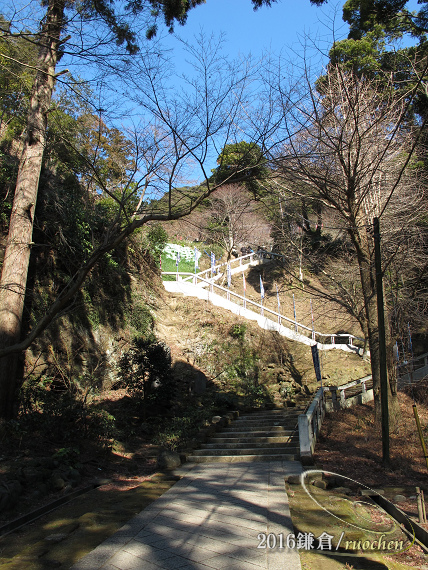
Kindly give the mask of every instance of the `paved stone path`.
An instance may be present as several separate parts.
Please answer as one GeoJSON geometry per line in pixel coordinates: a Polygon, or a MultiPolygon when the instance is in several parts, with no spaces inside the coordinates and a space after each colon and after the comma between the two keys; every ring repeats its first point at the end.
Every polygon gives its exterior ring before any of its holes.
{"type": "Polygon", "coordinates": [[[206,570],[210,569],[241,570],[301,570],[300,560],[297,551],[284,549],[259,549],[259,534],[282,534],[285,542],[287,534],[293,532],[287,496],[284,484],[284,476],[302,472],[302,465],[296,461],[274,461],[270,462],[243,462],[223,464],[205,464],[186,467],[180,472],[185,474],[180,481],[103,543],[73,566],[71,570],[137,570],[179,569],[206,570]]]}

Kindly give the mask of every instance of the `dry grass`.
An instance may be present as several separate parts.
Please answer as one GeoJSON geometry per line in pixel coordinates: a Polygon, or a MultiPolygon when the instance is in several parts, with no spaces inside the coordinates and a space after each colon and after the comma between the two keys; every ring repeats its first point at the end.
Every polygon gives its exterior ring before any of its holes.
{"type": "MultiPolygon", "coordinates": [[[[428,488],[428,472],[417,431],[412,406],[414,400],[400,391],[399,396],[399,405],[400,413],[397,419],[397,427],[390,435],[391,468],[385,468],[382,464],[382,446],[380,425],[374,421],[373,403],[357,406],[351,409],[331,413],[326,416],[316,450],[315,462],[323,469],[333,471],[355,479],[369,486],[384,485],[400,486],[407,485],[419,486],[428,488]]],[[[428,406],[418,403],[418,410],[422,426],[426,432],[428,425],[428,406]]]]}
{"type": "MultiPolygon", "coordinates": [[[[391,466],[387,468],[382,465],[382,443],[380,426],[375,422],[373,403],[329,414],[325,418],[317,445],[315,458],[316,468],[345,476],[340,484],[354,489],[349,497],[339,489],[321,490],[311,486],[312,492],[320,502],[338,514],[334,509],[347,504],[353,505],[348,514],[351,522],[355,523],[352,517],[359,515],[355,507],[362,499],[358,493],[358,487],[366,486],[384,490],[385,497],[403,510],[410,519],[417,521],[416,485],[428,492],[428,473],[417,431],[412,409],[413,399],[401,392],[399,396],[399,415],[396,428],[390,435],[391,466]],[[397,495],[403,495],[407,500],[401,500],[397,495]],[[357,484],[350,482],[348,478],[353,479],[357,484]]],[[[359,550],[346,556],[347,551],[340,556],[328,555],[315,551],[301,551],[302,568],[306,570],[381,569],[398,570],[428,568],[428,561],[420,547],[404,542],[410,547],[403,552],[390,553],[381,551],[371,552],[359,550]]],[[[311,502],[298,486],[292,486],[289,490],[293,523],[300,531],[313,532],[315,536],[325,529],[336,537],[344,530],[346,540],[353,540],[354,529],[346,524],[346,516],[338,519],[327,516],[318,506],[311,502]]],[[[425,433],[428,426],[428,406],[421,402],[417,404],[421,423],[425,433]]],[[[384,514],[364,504],[372,523],[372,531],[384,514]]]]}

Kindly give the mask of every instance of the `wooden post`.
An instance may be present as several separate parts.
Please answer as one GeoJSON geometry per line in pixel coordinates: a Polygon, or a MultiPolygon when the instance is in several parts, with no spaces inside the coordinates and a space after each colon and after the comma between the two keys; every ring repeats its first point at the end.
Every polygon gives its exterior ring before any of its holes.
{"type": "Polygon", "coordinates": [[[424,497],[424,493],[422,489],[421,492],[421,496],[422,508],[424,520],[424,523],[427,523],[426,510],[425,502],[424,497]]]}
{"type": "Polygon", "coordinates": [[[329,387],[331,394],[333,410],[337,410],[340,409],[340,405],[338,401],[337,394],[337,387],[335,386],[331,386],[329,387]]]}
{"type": "Polygon", "coordinates": [[[418,515],[419,521],[420,523],[424,523],[424,520],[422,502],[421,491],[419,487],[416,487],[417,505],[418,515]]]}
{"type": "Polygon", "coordinates": [[[384,465],[390,465],[389,428],[388,393],[387,361],[386,354],[386,340],[383,293],[380,242],[380,235],[379,220],[376,216],[373,221],[375,252],[376,285],[377,293],[378,325],[379,351],[380,373],[381,411],[382,435],[382,459],[384,465]]]}
{"type": "Polygon", "coordinates": [[[416,404],[413,404],[413,410],[417,428],[419,437],[423,452],[425,461],[428,469],[428,454],[422,430],[418,413],[416,404]]]}

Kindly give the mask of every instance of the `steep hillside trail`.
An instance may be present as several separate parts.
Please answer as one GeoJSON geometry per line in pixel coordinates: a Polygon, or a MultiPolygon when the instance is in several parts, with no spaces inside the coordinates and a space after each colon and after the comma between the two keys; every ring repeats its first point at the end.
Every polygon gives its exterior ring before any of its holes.
{"type": "Polygon", "coordinates": [[[200,298],[222,307],[247,319],[256,320],[261,327],[270,330],[275,330],[290,339],[309,345],[317,343],[320,350],[338,349],[351,352],[360,353],[364,341],[355,335],[356,323],[348,318],[344,320],[333,303],[318,299],[313,303],[303,289],[293,289],[296,294],[285,286],[278,287],[278,283],[269,278],[269,271],[275,267],[276,254],[268,253],[260,255],[254,253],[233,259],[227,264],[223,263],[207,270],[193,274],[176,272],[163,272],[164,284],[167,291],[200,298]],[[327,333],[316,330],[318,323],[330,322],[331,331],[327,333]],[[225,287],[216,283],[221,279],[225,280],[226,274],[229,286],[225,287]],[[257,297],[257,276],[259,280],[259,296],[257,297]],[[350,328],[342,332],[345,324],[350,328]]]}

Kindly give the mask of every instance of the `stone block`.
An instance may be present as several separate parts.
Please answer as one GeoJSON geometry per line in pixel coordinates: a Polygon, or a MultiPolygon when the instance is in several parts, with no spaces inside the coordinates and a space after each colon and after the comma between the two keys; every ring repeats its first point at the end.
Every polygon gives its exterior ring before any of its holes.
{"type": "Polygon", "coordinates": [[[171,470],[176,468],[181,465],[181,461],[180,456],[177,452],[166,450],[160,453],[157,459],[157,467],[162,470],[171,470]]]}

